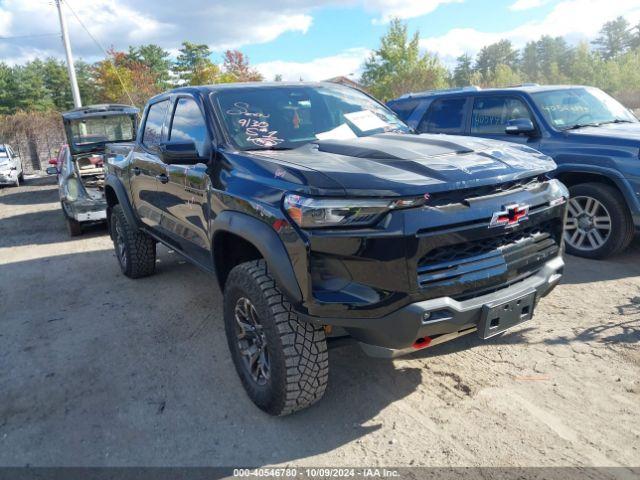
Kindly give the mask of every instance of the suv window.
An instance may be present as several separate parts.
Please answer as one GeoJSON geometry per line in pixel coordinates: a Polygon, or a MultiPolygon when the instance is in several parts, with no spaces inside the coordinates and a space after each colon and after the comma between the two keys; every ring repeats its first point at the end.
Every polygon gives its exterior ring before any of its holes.
{"type": "Polygon", "coordinates": [[[170,131],[169,140],[174,141],[193,141],[199,154],[205,156],[205,143],[207,139],[207,131],[203,116],[196,102],[190,98],[179,98],[176,105],[170,131]]]}
{"type": "Polygon", "coordinates": [[[421,103],[421,99],[413,99],[409,100],[392,102],[389,102],[388,105],[400,118],[401,120],[406,121],[411,115],[417,106],[421,103]]]}
{"type": "Polygon", "coordinates": [[[169,102],[166,100],[154,104],[149,107],[142,139],[142,143],[147,147],[154,147],[158,145],[162,138],[162,126],[169,102]]]}
{"type": "Polygon", "coordinates": [[[466,98],[450,98],[448,99],[439,99],[434,101],[418,126],[418,131],[422,133],[426,132],[441,133],[464,133],[464,110],[466,102],[466,98]]]}
{"type": "Polygon", "coordinates": [[[485,97],[485,98],[475,98],[472,114],[471,127],[470,134],[504,134],[506,126],[508,121],[521,118],[526,118],[533,121],[527,107],[522,100],[512,97],[485,97]]]}

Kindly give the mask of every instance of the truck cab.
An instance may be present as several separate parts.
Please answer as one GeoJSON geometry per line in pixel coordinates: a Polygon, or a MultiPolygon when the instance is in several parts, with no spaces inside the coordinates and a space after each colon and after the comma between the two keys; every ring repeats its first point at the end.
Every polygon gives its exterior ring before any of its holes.
{"type": "Polygon", "coordinates": [[[520,86],[496,89],[483,89],[472,87],[408,94],[388,102],[388,106],[419,133],[433,133],[481,137],[525,145],[552,157],[559,167],[553,174],[569,187],[571,196],[565,234],[566,245],[568,253],[589,258],[605,258],[624,249],[640,229],[640,122],[631,112],[611,97],[597,88],[582,86],[540,86],[533,83],[520,86]]]}

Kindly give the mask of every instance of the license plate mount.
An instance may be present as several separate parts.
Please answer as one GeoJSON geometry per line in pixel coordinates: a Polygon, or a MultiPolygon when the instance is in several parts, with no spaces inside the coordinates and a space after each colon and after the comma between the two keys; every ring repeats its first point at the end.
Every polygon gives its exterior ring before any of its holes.
{"type": "Polygon", "coordinates": [[[532,291],[510,300],[487,304],[483,306],[481,318],[478,328],[479,336],[483,339],[487,339],[503,332],[508,329],[532,319],[535,303],[536,292],[532,291]]]}

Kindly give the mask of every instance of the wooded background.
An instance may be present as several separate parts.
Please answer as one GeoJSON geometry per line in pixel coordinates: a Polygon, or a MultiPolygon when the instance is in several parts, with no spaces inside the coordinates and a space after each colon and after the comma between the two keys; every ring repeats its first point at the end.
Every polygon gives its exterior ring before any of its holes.
{"type": "MultiPolygon", "coordinates": [[[[459,86],[501,87],[529,82],[544,84],[575,84],[596,86],[615,97],[628,108],[640,110],[640,25],[632,26],[622,16],[603,25],[598,37],[590,43],[568,44],[563,38],[544,35],[517,50],[507,38],[486,46],[475,56],[461,54],[453,68],[447,69],[437,56],[419,49],[419,31],[410,35],[406,24],[398,19],[392,20],[378,47],[364,63],[359,81],[362,87],[384,102],[405,93],[459,86]]],[[[175,86],[270,80],[280,81],[282,74],[266,80],[250,63],[247,57],[239,50],[226,50],[218,64],[212,60],[212,53],[207,45],[183,42],[176,59],[172,59],[167,51],[154,44],[131,47],[126,51],[109,50],[106,58],[93,64],[77,61],[76,66],[79,87],[84,105],[99,103],[118,103],[133,104],[141,108],[150,97],[175,86]]],[[[53,157],[64,140],[60,113],[73,107],[66,66],[60,59],[48,58],[11,66],[0,62],[0,143],[8,143],[21,154],[27,173],[44,169],[49,158],[53,157]]]]}

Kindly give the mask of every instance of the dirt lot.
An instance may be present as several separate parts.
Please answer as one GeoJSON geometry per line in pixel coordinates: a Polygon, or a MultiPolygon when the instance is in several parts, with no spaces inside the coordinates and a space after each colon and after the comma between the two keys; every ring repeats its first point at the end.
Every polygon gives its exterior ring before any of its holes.
{"type": "Polygon", "coordinates": [[[269,464],[377,466],[476,466],[640,465],[640,240],[624,255],[602,263],[569,258],[564,283],[541,303],[534,321],[485,343],[472,336],[391,362],[367,358],[355,344],[332,349],[330,385],[322,403],[288,418],[270,418],[255,408],[245,395],[228,355],[220,312],[220,294],[212,279],[162,247],[156,276],[134,282],[121,275],[106,231],[99,227],[74,240],[67,237],[53,181],[35,178],[19,189],[0,189],[0,465],[156,465],[262,465],[269,464]]]}

